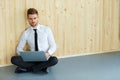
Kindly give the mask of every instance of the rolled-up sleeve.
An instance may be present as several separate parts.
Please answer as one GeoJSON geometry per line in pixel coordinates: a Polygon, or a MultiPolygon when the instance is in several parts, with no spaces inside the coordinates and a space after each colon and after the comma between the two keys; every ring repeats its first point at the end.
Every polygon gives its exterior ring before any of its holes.
{"type": "Polygon", "coordinates": [[[18,52],[23,51],[25,51],[23,49],[26,43],[26,36],[24,31],[23,33],[18,44],[17,49],[17,54],[21,54],[18,52]]]}
{"type": "Polygon", "coordinates": [[[48,33],[47,31],[48,35],[48,38],[49,48],[48,52],[51,56],[56,50],[56,45],[53,34],[50,28],[48,28],[48,33]]]}

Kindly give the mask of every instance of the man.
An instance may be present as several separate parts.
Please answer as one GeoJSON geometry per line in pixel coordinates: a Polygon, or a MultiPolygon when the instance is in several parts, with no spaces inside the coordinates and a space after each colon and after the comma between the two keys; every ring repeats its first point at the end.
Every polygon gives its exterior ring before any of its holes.
{"type": "Polygon", "coordinates": [[[47,68],[52,66],[56,64],[57,64],[58,60],[55,56],[52,56],[52,55],[56,50],[56,46],[52,32],[50,28],[43,25],[40,25],[38,22],[39,18],[38,16],[38,12],[37,10],[33,8],[29,8],[27,11],[27,18],[30,25],[30,27],[28,29],[24,31],[22,35],[19,43],[17,47],[17,53],[20,54],[19,52],[24,50],[23,49],[26,43],[29,45],[31,51],[44,51],[47,58],[49,57],[48,61],[32,62],[24,62],[21,57],[22,56],[13,56],[11,59],[12,64],[16,65],[17,66],[18,66],[15,71],[15,73],[31,72],[31,71],[35,73],[39,72],[40,71],[47,72],[48,69],[47,68]],[[37,35],[37,40],[36,42],[35,35],[36,33],[37,35]]]}

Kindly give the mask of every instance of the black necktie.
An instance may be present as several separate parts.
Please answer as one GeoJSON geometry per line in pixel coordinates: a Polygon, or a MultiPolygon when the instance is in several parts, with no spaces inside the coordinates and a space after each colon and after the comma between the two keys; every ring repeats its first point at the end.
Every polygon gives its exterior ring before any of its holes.
{"type": "Polygon", "coordinates": [[[35,47],[35,51],[38,51],[38,47],[37,38],[37,29],[34,29],[35,32],[34,35],[35,47]]]}

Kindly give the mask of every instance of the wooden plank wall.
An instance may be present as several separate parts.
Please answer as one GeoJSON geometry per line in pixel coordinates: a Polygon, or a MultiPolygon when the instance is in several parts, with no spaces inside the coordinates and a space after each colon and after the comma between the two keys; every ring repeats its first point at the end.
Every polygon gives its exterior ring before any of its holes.
{"type": "Polygon", "coordinates": [[[16,54],[15,50],[19,40],[22,31],[26,29],[28,25],[28,23],[26,19],[26,10],[31,7],[38,9],[40,18],[40,23],[51,27],[53,31],[57,45],[57,50],[55,55],[58,56],[65,56],[70,55],[81,54],[97,52],[101,52],[115,50],[119,50],[120,48],[120,0],[0,0],[0,64],[2,65],[6,64],[10,64],[10,60],[11,56],[16,55],[16,54]]]}

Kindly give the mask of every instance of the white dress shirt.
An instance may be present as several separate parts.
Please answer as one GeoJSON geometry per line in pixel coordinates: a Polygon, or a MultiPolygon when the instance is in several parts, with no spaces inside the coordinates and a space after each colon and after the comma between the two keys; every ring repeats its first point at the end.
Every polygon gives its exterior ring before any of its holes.
{"type": "Polygon", "coordinates": [[[39,25],[35,26],[35,28],[31,27],[31,26],[26,30],[24,31],[22,35],[19,43],[17,47],[17,53],[20,54],[19,51],[23,51],[23,49],[26,43],[28,43],[29,46],[31,51],[35,51],[34,35],[34,30],[32,29],[37,29],[38,38],[37,42],[38,40],[38,50],[41,51],[48,52],[51,56],[56,50],[56,44],[54,39],[53,34],[50,28],[43,25],[37,24],[39,25]]]}

